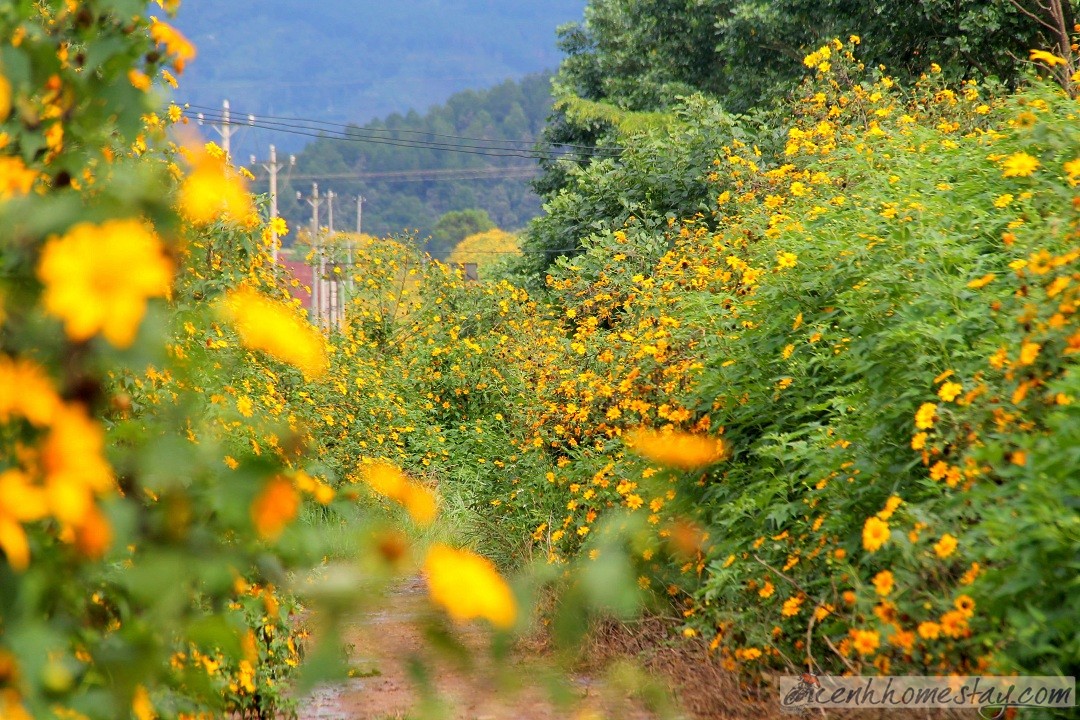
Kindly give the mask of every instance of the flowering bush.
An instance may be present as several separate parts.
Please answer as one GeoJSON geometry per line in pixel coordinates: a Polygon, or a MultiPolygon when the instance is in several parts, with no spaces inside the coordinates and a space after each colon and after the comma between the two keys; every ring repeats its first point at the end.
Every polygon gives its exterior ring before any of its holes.
{"type": "MultiPolygon", "coordinates": [[[[703,634],[730,668],[774,665],[846,672],[1070,672],[1079,660],[1065,620],[1077,612],[1066,578],[1075,573],[1076,512],[1049,498],[1069,496],[1076,474],[1067,438],[1071,436],[1076,201],[1080,148],[1069,128],[1076,102],[1054,85],[1039,83],[1012,96],[973,82],[949,88],[934,67],[911,89],[855,60],[852,41],[821,47],[806,59],[812,75],[791,105],[783,136],[711,130],[698,98],[685,115],[710,205],[648,190],[658,178],[639,181],[635,163],[656,153],[657,137],[681,137],[669,127],[627,133],[625,159],[591,165],[539,225],[542,235],[577,232],[584,252],[555,264],[543,298],[506,291],[530,314],[500,346],[500,378],[520,371],[531,394],[498,414],[517,430],[501,452],[544,476],[480,471],[470,489],[505,525],[531,529],[532,545],[553,563],[597,554],[589,532],[615,510],[651,527],[632,558],[642,587],[667,590],[687,617],[687,634],[703,634]],[[705,436],[723,439],[712,469],[678,470],[705,436]],[[643,425],[674,433],[655,454],[635,450],[631,432],[643,425]],[[580,198],[598,212],[589,235],[574,203],[580,198]],[[655,205],[623,202],[643,191],[655,205]]],[[[485,408],[452,403],[443,422],[483,422],[485,408]]],[[[696,191],[686,155],[659,167],[677,166],[691,197],[696,191]]],[[[459,363],[458,397],[480,379],[459,363]]]]}
{"type": "MultiPolygon", "coordinates": [[[[25,3],[0,11],[0,254],[5,273],[0,281],[0,443],[0,717],[208,717],[231,713],[250,718],[289,714],[307,631],[299,620],[298,588],[304,588],[307,615],[342,595],[298,580],[332,551],[318,525],[298,518],[371,511],[363,492],[335,488],[375,450],[353,443],[322,464],[316,451],[334,446],[333,417],[312,396],[331,401],[353,345],[335,345],[303,318],[270,261],[270,242],[286,228],[265,226],[222,149],[183,138],[180,107],[162,108],[151,90],[156,82],[174,83],[196,50],[163,19],[143,16],[144,2],[25,3]]],[[[388,466],[375,489],[406,506],[418,521],[430,522],[438,510],[435,494],[388,466]]],[[[497,572],[476,573],[473,584],[494,598],[468,614],[506,625],[513,622],[516,601],[497,572]]],[[[315,675],[335,671],[334,612],[328,611],[324,642],[312,639],[315,675]]],[[[429,573],[481,562],[472,553],[443,547],[428,559],[429,573]]],[[[344,601],[351,602],[386,571],[353,577],[344,601]]],[[[400,556],[377,532],[366,539],[376,560],[400,556]]],[[[374,413],[395,402],[362,393],[364,411],[374,413]]],[[[368,387],[377,388],[379,374],[369,367],[368,387]]],[[[438,594],[433,603],[458,608],[438,594]]]]}

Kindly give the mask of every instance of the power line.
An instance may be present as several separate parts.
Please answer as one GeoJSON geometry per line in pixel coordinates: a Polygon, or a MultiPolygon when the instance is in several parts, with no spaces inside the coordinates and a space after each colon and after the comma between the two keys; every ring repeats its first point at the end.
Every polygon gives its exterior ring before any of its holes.
{"type": "MultiPolygon", "coordinates": [[[[249,127],[320,139],[329,139],[350,142],[368,143],[404,147],[455,152],[493,157],[513,157],[527,159],[539,159],[546,156],[541,150],[526,150],[522,148],[500,147],[496,145],[474,145],[470,144],[364,136],[361,129],[351,128],[343,135],[338,131],[328,131],[303,125],[259,119],[249,115],[246,121],[236,120],[218,111],[205,113],[199,112],[194,119],[201,121],[205,119],[223,126],[249,127]]],[[[615,156],[609,148],[595,147],[590,151],[603,157],[615,156]]],[[[573,151],[559,152],[562,146],[555,144],[549,144],[548,149],[553,151],[557,155],[571,155],[573,151]]],[[[192,112],[186,111],[190,118],[192,112]]]]}
{"type": "MultiPolygon", "coordinates": [[[[375,133],[408,134],[492,144],[524,146],[526,147],[497,148],[493,149],[529,149],[539,145],[555,148],[578,149],[593,152],[608,152],[616,154],[622,153],[624,148],[616,146],[595,146],[544,141],[520,140],[496,140],[418,130],[362,127],[352,124],[345,124],[307,118],[288,116],[244,114],[248,117],[254,117],[274,121],[288,121],[326,127],[346,129],[350,134],[365,133],[375,133]]],[[[189,108],[219,113],[219,108],[190,104],[189,108]]]]}
{"type": "Polygon", "coordinates": [[[412,182],[511,179],[524,179],[536,176],[540,170],[537,166],[520,166],[482,168],[432,169],[401,171],[324,173],[309,173],[289,176],[290,181],[309,180],[350,180],[354,181],[375,180],[388,184],[412,182]]]}
{"type": "MultiPolygon", "coordinates": [[[[230,125],[251,127],[318,139],[326,139],[350,142],[366,143],[455,152],[493,157],[511,157],[527,159],[537,159],[541,156],[537,153],[482,150],[472,149],[466,146],[438,143],[426,143],[414,141],[368,138],[353,136],[329,135],[325,131],[309,132],[317,129],[278,123],[271,123],[249,119],[247,122],[229,121],[230,125]]],[[[210,117],[206,118],[220,124],[224,122],[222,117],[210,117]]]]}

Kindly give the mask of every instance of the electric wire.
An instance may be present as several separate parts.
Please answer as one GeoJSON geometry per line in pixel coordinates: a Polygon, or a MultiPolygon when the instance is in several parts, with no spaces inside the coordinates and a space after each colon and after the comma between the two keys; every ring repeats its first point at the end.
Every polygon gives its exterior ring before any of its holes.
{"type": "Polygon", "coordinates": [[[539,172],[539,168],[531,165],[515,165],[511,166],[476,168],[452,168],[400,171],[350,172],[342,173],[313,173],[293,174],[288,177],[292,181],[315,180],[349,180],[358,181],[371,180],[386,184],[405,182],[418,182],[474,180],[521,179],[535,177],[539,172]]]}
{"type": "MultiPolygon", "coordinates": [[[[248,127],[319,139],[328,139],[346,142],[366,143],[461,153],[493,157],[501,157],[529,159],[540,159],[552,156],[569,157],[575,155],[573,151],[561,152],[552,147],[553,152],[549,154],[539,150],[529,151],[517,149],[451,143],[429,142],[396,138],[385,138],[365,137],[353,133],[345,134],[332,134],[315,128],[272,121],[250,120],[242,121],[231,118],[227,121],[223,115],[208,117],[204,115],[204,119],[220,125],[227,125],[233,127],[248,127]]],[[[604,152],[602,148],[597,148],[599,157],[615,157],[604,152]]]]}
{"type": "MultiPolygon", "coordinates": [[[[245,119],[250,117],[273,121],[287,121],[344,129],[353,134],[360,133],[390,133],[407,134],[483,143],[524,146],[501,149],[526,149],[541,145],[559,149],[563,148],[617,154],[623,153],[624,148],[616,146],[596,146],[544,141],[510,140],[496,140],[418,130],[362,127],[352,124],[346,124],[292,116],[280,116],[268,114],[257,115],[230,110],[230,124],[247,124],[233,119],[231,114],[243,115],[245,119]]],[[[184,108],[192,108],[204,113],[213,113],[219,116],[223,115],[223,109],[187,103],[184,108]]]]}

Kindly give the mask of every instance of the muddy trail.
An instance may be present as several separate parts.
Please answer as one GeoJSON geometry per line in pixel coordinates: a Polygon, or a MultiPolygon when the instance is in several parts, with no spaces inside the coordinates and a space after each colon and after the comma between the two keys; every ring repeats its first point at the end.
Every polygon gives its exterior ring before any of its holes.
{"type": "Polygon", "coordinates": [[[447,720],[552,720],[570,718],[585,720],[617,719],[654,720],[662,716],[649,710],[641,700],[594,674],[557,672],[552,658],[539,642],[518,644],[501,661],[493,662],[487,650],[488,634],[480,624],[452,628],[453,639],[472,652],[468,669],[449,656],[433,651],[419,621],[428,612],[423,581],[416,578],[396,588],[378,610],[354,618],[342,639],[357,677],[317,687],[298,704],[298,720],[385,720],[435,717],[447,720]],[[415,681],[417,662],[424,664],[428,688],[415,681]],[[551,683],[554,678],[562,692],[552,692],[551,683]]]}

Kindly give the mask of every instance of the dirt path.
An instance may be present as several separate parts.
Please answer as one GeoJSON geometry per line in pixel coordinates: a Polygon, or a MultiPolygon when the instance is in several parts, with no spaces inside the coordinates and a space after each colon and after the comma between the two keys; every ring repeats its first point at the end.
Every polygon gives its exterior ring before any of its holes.
{"type": "Polygon", "coordinates": [[[655,720],[640,702],[611,690],[596,678],[581,674],[561,675],[567,703],[555,704],[545,678],[556,676],[549,657],[533,648],[516,647],[502,663],[492,664],[486,652],[487,633],[478,625],[454,628],[454,638],[464,646],[473,649],[474,665],[468,672],[444,655],[434,654],[416,621],[424,616],[427,606],[423,581],[413,580],[395,590],[380,612],[370,613],[357,619],[343,639],[349,649],[351,664],[369,676],[353,678],[343,683],[319,687],[300,702],[299,720],[383,720],[429,717],[440,717],[449,720],[561,720],[569,718],[583,720],[655,720]],[[424,694],[410,670],[420,658],[427,667],[433,692],[424,694]],[[420,710],[435,711],[426,715],[420,710]]]}

